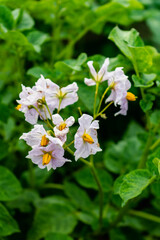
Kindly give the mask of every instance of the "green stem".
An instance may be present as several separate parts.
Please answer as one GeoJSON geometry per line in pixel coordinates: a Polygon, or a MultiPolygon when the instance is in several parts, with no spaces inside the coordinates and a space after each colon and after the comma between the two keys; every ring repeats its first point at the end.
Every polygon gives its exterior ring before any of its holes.
{"type": "Polygon", "coordinates": [[[150,148],[150,150],[154,150],[160,143],[160,139],[157,139],[154,143],[150,148]]]}
{"type": "Polygon", "coordinates": [[[53,128],[53,127],[50,123],[48,119],[47,114],[45,107],[47,105],[43,105],[43,107],[45,115],[47,122],[48,128],[49,126],[52,130],[53,128]]]}
{"type": "Polygon", "coordinates": [[[160,223],[160,217],[147,213],[141,211],[131,210],[130,209],[129,214],[139,217],[152,221],[158,223],[160,223]]]}
{"type": "Polygon", "coordinates": [[[97,113],[98,114],[102,104],[104,98],[106,94],[110,88],[109,86],[108,89],[107,87],[103,94],[100,101],[98,108],[97,113]]]}
{"type": "Polygon", "coordinates": [[[95,115],[94,119],[95,119],[103,113],[113,102],[113,101],[109,103],[101,112],[96,115],[95,115]]]}
{"type": "Polygon", "coordinates": [[[60,98],[59,101],[59,105],[57,111],[58,115],[60,111],[60,107],[62,100],[62,98],[60,98]]]}
{"type": "Polygon", "coordinates": [[[32,161],[29,160],[28,165],[29,163],[29,172],[30,180],[30,184],[31,188],[34,188],[35,186],[35,177],[33,165],[32,161]]]}
{"type": "Polygon", "coordinates": [[[60,184],[48,183],[43,185],[42,184],[41,188],[47,188],[54,189],[58,189],[63,190],[64,189],[63,185],[60,184]]]}
{"type": "Polygon", "coordinates": [[[98,92],[99,84],[99,82],[97,82],[96,85],[95,95],[94,102],[94,111],[93,116],[95,119],[96,113],[96,105],[98,92]]]}
{"type": "Polygon", "coordinates": [[[150,149],[151,143],[152,145],[153,138],[153,134],[149,133],[148,139],[146,145],[142,156],[139,163],[137,168],[140,169],[140,168],[144,168],[146,163],[147,159],[150,149]]]}
{"type": "Polygon", "coordinates": [[[45,101],[45,105],[47,109],[51,119],[51,120],[53,124],[52,115],[49,108],[47,103],[45,101]]]}
{"type": "Polygon", "coordinates": [[[71,141],[68,145],[64,147],[64,150],[66,150],[66,148],[67,148],[73,144],[74,143],[74,139],[73,141],[71,141]]]}
{"type": "Polygon", "coordinates": [[[37,108],[33,105],[30,106],[35,109],[38,113],[45,123],[47,123],[45,119],[43,117],[38,109],[39,108],[37,108]]]}
{"type": "Polygon", "coordinates": [[[95,168],[93,162],[91,162],[91,171],[98,187],[99,191],[99,207],[100,205],[99,212],[99,229],[100,231],[102,227],[103,211],[103,196],[104,198],[103,193],[103,191],[101,183],[98,176],[95,168]]]}

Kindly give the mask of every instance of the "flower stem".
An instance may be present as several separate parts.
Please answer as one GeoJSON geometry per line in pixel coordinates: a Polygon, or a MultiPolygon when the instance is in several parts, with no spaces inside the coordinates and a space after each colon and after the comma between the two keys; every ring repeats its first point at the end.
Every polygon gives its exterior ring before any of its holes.
{"type": "Polygon", "coordinates": [[[66,148],[67,148],[73,144],[74,143],[74,139],[73,141],[71,141],[68,145],[64,147],[64,150],[66,150],[66,148]]]}
{"type": "Polygon", "coordinates": [[[147,213],[146,213],[142,211],[131,210],[130,209],[129,214],[139,217],[152,221],[158,223],[160,223],[160,217],[147,213]]]}
{"type": "Polygon", "coordinates": [[[100,101],[97,112],[97,115],[99,113],[103,100],[106,94],[110,88],[109,86],[108,89],[107,87],[103,94],[100,101]]]}
{"type": "Polygon", "coordinates": [[[58,189],[63,190],[63,185],[59,184],[52,183],[49,183],[42,185],[41,188],[47,188],[54,189],[58,189]]]}
{"type": "Polygon", "coordinates": [[[99,82],[97,82],[96,85],[95,95],[94,102],[94,111],[93,116],[95,119],[96,113],[96,105],[98,92],[99,84],[99,82]]]}
{"type": "Polygon", "coordinates": [[[111,102],[100,112],[96,115],[95,115],[94,119],[95,119],[103,113],[113,102],[114,101],[111,102]]]}
{"type": "Polygon", "coordinates": [[[99,229],[100,231],[102,227],[103,211],[103,191],[102,186],[96,171],[93,161],[93,154],[92,156],[91,154],[90,159],[91,167],[90,165],[91,171],[98,187],[99,191],[99,208],[100,206],[99,211],[99,229]]]}
{"type": "Polygon", "coordinates": [[[153,137],[154,137],[153,134],[149,133],[148,139],[146,145],[142,156],[139,163],[137,168],[140,169],[140,168],[144,168],[146,163],[147,159],[150,149],[151,143],[152,145],[153,137]]]}
{"type": "Polygon", "coordinates": [[[49,108],[47,103],[45,101],[45,105],[47,109],[51,119],[51,120],[53,124],[52,115],[49,108]]]}

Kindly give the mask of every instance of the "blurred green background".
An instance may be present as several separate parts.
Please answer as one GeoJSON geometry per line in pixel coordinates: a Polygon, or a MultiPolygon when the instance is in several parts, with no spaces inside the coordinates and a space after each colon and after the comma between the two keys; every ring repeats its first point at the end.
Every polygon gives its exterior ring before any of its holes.
{"type": "MultiPolygon", "coordinates": [[[[0,239],[25,240],[31,227],[35,211],[42,205],[56,203],[54,207],[50,205],[47,211],[41,212],[34,222],[33,227],[28,236],[28,240],[47,238],[44,240],[72,240],[66,235],[62,236],[52,229],[53,235],[47,235],[50,231],[50,226],[57,223],[47,220],[49,212],[61,211],[60,220],[63,216],[67,220],[59,231],[65,234],[70,233],[76,224],[68,212],[72,207],[60,189],[46,189],[42,187],[45,182],[61,184],[66,180],[71,178],[71,174],[81,166],[80,162],[65,165],[64,167],[53,172],[42,171],[34,167],[29,160],[25,158],[29,149],[25,143],[19,139],[23,132],[28,132],[32,127],[25,122],[23,114],[15,109],[21,88],[21,84],[32,87],[41,74],[62,86],[77,81],[79,88],[79,102],[65,109],[62,113],[63,117],[73,115],[76,119],[80,116],[77,107],[80,106],[83,112],[91,114],[93,108],[94,88],[90,88],[84,85],[84,77],[89,77],[89,71],[86,62],[91,59],[96,61],[98,69],[106,57],[111,57],[111,69],[122,65],[129,78],[133,72],[130,62],[126,62],[115,44],[108,39],[109,32],[117,25],[124,30],[129,30],[133,27],[139,32],[146,45],[151,45],[160,50],[160,0],[115,0],[111,1],[101,0],[24,0],[0,0],[0,157],[1,165],[9,169],[19,180],[24,190],[17,200],[14,194],[10,199],[4,198],[4,205],[19,225],[20,233],[13,219],[6,219],[6,223],[1,228],[0,239]],[[69,222],[73,222],[68,231],[64,231],[65,225],[69,222]],[[12,226],[10,230],[5,229],[10,222],[12,226]],[[46,198],[50,196],[55,196],[54,200],[46,198]],[[46,220],[40,218],[46,215],[46,220]],[[46,231],[41,234],[43,227],[46,231]],[[66,211],[64,205],[69,206],[66,211]],[[60,206],[56,205],[61,202],[60,206]]],[[[135,150],[135,160],[140,153],[139,147],[135,139],[129,139],[130,148],[125,142],[134,132],[143,133],[145,126],[145,118],[138,101],[129,104],[129,109],[127,117],[121,116],[114,118],[115,108],[111,107],[107,114],[107,120],[101,119],[99,135],[100,143],[102,148],[109,146],[110,150],[106,151],[107,158],[115,153],[122,154],[126,148],[130,157],[135,150]],[[117,148],[114,143],[118,141],[117,148]]],[[[139,223],[139,227],[134,226],[136,230],[130,228],[132,221],[127,219],[128,223],[125,234],[119,232],[110,232],[110,240],[137,239],[159,239],[160,235],[152,236],[144,238],[139,232],[147,231],[143,223],[139,223]]],[[[95,239],[90,237],[80,238],[91,230],[84,221],[92,221],[91,217],[79,215],[77,218],[83,223],[78,224],[75,231],[72,235],[73,239],[95,239]]],[[[112,179],[119,174],[119,170],[113,169],[114,165],[106,163],[106,168],[113,172],[113,176],[108,175],[104,177],[112,186],[112,179]]],[[[2,183],[5,187],[10,186],[9,192],[14,190],[6,180],[2,183]]],[[[101,160],[103,155],[100,153],[97,158],[100,166],[104,164],[101,160]]],[[[139,91],[133,87],[133,92],[140,97],[139,91]]],[[[95,194],[92,189],[88,192],[92,198],[95,194]]],[[[122,165],[122,172],[127,171],[128,167],[122,165]]],[[[67,197],[71,197],[72,193],[67,193],[67,197]]],[[[135,162],[129,169],[134,169],[135,162]]],[[[73,134],[77,127],[73,127],[73,134]]],[[[93,230],[95,222],[91,225],[93,230]]],[[[105,89],[102,86],[101,92],[105,89]]],[[[154,203],[157,208],[158,203],[154,203]]]]}

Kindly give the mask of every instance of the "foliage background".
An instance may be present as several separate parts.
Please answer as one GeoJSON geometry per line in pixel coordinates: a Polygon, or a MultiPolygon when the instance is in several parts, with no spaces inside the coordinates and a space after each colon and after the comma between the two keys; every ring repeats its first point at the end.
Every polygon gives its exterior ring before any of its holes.
{"type": "MultiPolygon", "coordinates": [[[[160,221],[150,221],[136,216],[135,212],[129,212],[115,228],[108,229],[109,224],[114,219],[122,200],[113,186],[113,182],[119,176],[135,169],[143,151],[147,136],[146,118],[139,105],[141,97],[139,88],[132,88],[133,92],[139,97],[135,103],[130,103],[127,117],[121,116],[114,118],[115,108],[111,107],[107,114],[107,120],[101,119],[99,135],[100,143],[104,154],[100,153],[95,157],[99,176],[105,193],[104,216],[104,229],[108,230],[97,237],[96,233],[98,218],[98,196],[96,191],[97,187],[89,171],[79,162],[68,164],[54,172],[41,170],[32,165],[31,161],[25,158],[29,149],[25,143],[19,139],[23,132],[28,132],[32,127],[25,122],[23,114],[15,110],[16,100],[21,90],[21,84],[32,86],[41,74],[62,86],[77,81],[79,88],[79,102],[69,107],[62,113],[64,117],[73,114],[76,119],[79,117],[78,106],[85,112],[91,114],[93,109],[94,88],[85,86],[83,82],[89,73],[86,62],[90,59],[94,60],[98,69],[106,56],[111,58],[110,71],[119,66],[123,66],[131,81],[131,77],[134,72],[132,64],[120,51],[116,45],[108,37],[112,29],[117,25],[123,30],[137,29],[145,44],[153,46],[160,50],[160,2],[156,0],[115,0],[111,1],[101,0],[56,0],[42,0],[38,1],[32,0],[0,0],[0,50],[1,54],[0,63],[0,159],[0,202],[0,239],[21,239],[34,240],[43,239],[47,240],[96,239],[109,239],[113,240],[138,239],[154,240],[159,239],[160,235],[159,225],[160,221]]],[[[145,211],[158,216],[160,211],[159,203],[160,195],[160,189],[158,179],[149,189],[147,188],[133,206],[140,211],[145,211]]],[[[157,85],[149,89],[149,93],[159,97],[159,73],[157,69],[157,85]]],[[[160,103],[157,99],[154,103],[154,109],[160,108],[160,103]]],[[[73,127],[72,134],[76,131],[77,127],[73,127]]],[[[156,158],[159,153],[159,149],[156,149],[157,153],[156,158]]],[[[146,56],[142,56],[141,63],[146,56]]],[[[103,85],[99,91],[103,92],[103,85]]],[[[153,105],[151,100],[149,104],[153,105]]]]}

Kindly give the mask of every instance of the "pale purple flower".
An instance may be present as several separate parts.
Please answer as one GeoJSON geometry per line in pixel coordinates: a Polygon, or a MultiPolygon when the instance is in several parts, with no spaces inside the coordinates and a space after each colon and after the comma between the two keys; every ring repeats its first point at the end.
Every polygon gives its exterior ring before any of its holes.
{"type": "Polygon", "coordinates": [[[58,85],[54,84],[54,86],[51,86],[46,97],[46,99],[47,103],[51,106],[52,105],[56,108],[60,110],[61,109],[65,108],[65,107],[74,103],[78,100],[78,96],[77,94],[78,88],[77,83],[73,83],[65,87],[61,88],[58,85]]]}
{"type": "Polygon", "coordinates": [[[46,166],[49,171],[51,168],[55,169],[64,165],[66,161],[67,162],[69,162],[71,161],[65,158],[64,157],[64,150],[60,144],[59,143],[59,139],[55,138],[53,142],[47,146],[46,147],[42,147],[36,146],[30,151],[29,152],[29,156],[28,154],[27,158],[31,159],[33,163],[37,164],[39,168],[44,169],[46,166]]]}
{"type": "Polygon", "coordinates": [[[98,140],[97,137],[97,130],[95,129],[99,129],[99,122],[98,120],[94,120],[93,122],[93,117],[89,115],[85,114],[83,114],[78,120],[80,126],[78,129],[76,134],[75,135],[75,140],[74,145],[76,149],[75,154],[75,160],[79,159],[81,157],[86,158],[90,155],[93,154],[93,155],[97,153],[95,152],[101,151],[101,148],[99,146],[98,140]]]}
{"type": "Polygon", "coordinates": [[[41,116],[45,119],[50,117],[49,113],[48,113],[47,109],[44,104],[45,99],[44,97],[44,93],[40,91],[37,91],[36,87],[34,86],[33,88],[27,87],[26,88],[23,84],[22,87],[22,91],[19,96],[20,98],[21,99],[16,101],[19,103],[18,108],[19,111],[23,112],[25,116],[25,120],[31,124],[36,124],[39,116],[41,117],[41,116]],[[37,108],[38,110],[38,111],[36,110],[37,108]],[[38,114],[40,113],[40,115],[38,114]],[[39,113],[38,112],[39,110],[39,113]]]}
{"type": "Polygon", "coordinates": [[[60,138],[60,139],[63,143],[65,142],[67,138],[67,134],[69,131],[69,127],[73,125],[75,121],[74,117],[72,117],[72,116],[66,119],[67,120],[63,120],[63,118],[58,114],[54,114],[52,117],[53,122],[56,126],[54,128],[54,132],[56,137],[60,138]]]}
{"type": "MultiPolygon", "coordinates": [[[[39,124],[33,126],[35,127],[31,130],[31,131],[27,133],[23,133],[23,135],[19,138],[25,140],[27,144],[33,148],[36,146],[45,146],[55,141],[55,137],[50,136],[46,130],[44,129],[43,125],[37,125],[39,124]]],[[[58,139],[56,140],[62,147],[62,142],[58,139]]]]}
{"type": "Polygon", "coordinates": [[[114,104],[115,106],[120,103],[121,99],[122,99],[127,95],[127,91],[131,86],[131,84],[127,77],[124,73],[121,67],[117,68],[114,70],[116,71],[110,72],[108,82],[108,86],[112,87],[111,88],[111,92],[110,96],[106,99],[106,103],[110,101],[114,101],[114,104]]]}
{"type": "Polygon", "coordinates": [[[107,69],[109,64],[109,58],[106,58],[101,68],[98,73],[96,71],[94,67],[93,66],[93,61],[89,61],[87,64],[90,70],[90,72],[92,76],[93,77],[89,79],[87,78],[86,77],[84,81],[86,85],[91,86],[96,85],[97,82],[100,82],[98,83],[108,80],[108,73],[107,69]]]}

